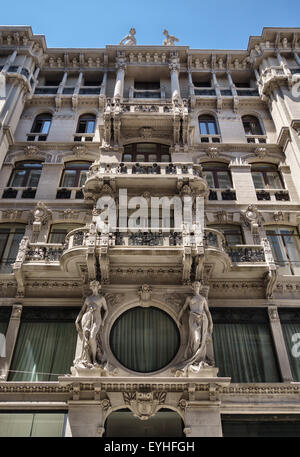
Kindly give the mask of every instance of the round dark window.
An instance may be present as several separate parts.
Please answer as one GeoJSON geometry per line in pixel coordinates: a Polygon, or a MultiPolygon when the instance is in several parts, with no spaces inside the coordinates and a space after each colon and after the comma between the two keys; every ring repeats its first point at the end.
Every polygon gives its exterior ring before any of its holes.
{"type": "Polygon", "coordinates": [[[139,307],[135,307],[125,312],[115,321],[110,334],[110,346],[114,355],[123,366],[134,371],[146,373],[156,371],[168,365],[175,356],[178,350],[180,342],[180,338],[178,329],[174,321],[166,312],[154,307],[145,308],[139,307]]]}

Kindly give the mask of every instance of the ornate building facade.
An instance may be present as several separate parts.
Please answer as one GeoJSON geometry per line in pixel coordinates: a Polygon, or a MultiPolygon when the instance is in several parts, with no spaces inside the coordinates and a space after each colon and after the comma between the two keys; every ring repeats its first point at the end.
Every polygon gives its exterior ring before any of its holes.
{"type": "Polygon", "coordinates": [[[33,34],[30,27],[0,27],[0,436],[294,436],[300,434],[300,239],[300,136],[300,29],[264,28],[261,36],[251,36],[246,50],[196,50],[176,44],[179,40],[165,32],[162,46],[139,46],[133,28],[119,45],[109,45],[102,49],[48,49],[44,36],[33,34]],[[113,202],[118,213],[115,228],[99,223],[101,212],[99,201],[113,202]],[[183,211],[173,201],[191,203],[191,225],[176,222],[183,211]],[[149,210],[138,213],[138,228],[126,223],[132,215],[150,202],[155,202],[155,218],[149,210]],[[195,218],[197,198],[202,204],[203,228],[195,218]],[[171,202],[167,218],[158,200],[165,197],[171,202]],[[128,205],[127,215],[121,212],[128,205]]]}

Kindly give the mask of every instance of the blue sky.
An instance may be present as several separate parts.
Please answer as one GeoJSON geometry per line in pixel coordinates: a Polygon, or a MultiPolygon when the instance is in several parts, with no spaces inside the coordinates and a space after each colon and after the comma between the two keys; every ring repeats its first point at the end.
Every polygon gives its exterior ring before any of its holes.
{"type": "Polygon", "coordinates": [[[146,0],[52,0],[48,1],[36,0],[15,0],[1,2],[1,10],[0,21],[1,25],[31,25],[34,33],[45,35],[48,47],[103,47],[107,44],[118,44],[132,26],[136,28],[137,44],[145,45],[149,44],[158,45],[163,41],[162,29],[167,28],[170,34],[177,36],[180,40],[179,45],[187,45],[192,48],[211,49],[246,49],[249,35],[260,35],[262,27],[300,27],[300,0],[287,0],[283,2],[278,0],[229,0],[225,1],[217,0],[146,0]]]}

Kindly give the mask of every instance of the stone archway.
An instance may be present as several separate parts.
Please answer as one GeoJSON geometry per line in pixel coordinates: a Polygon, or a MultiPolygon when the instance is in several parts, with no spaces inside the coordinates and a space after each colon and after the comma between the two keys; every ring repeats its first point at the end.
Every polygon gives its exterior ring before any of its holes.
{"type": "Polygon", "coordinates": [[[183,420],[179,414],[173,410],[164,408],[159,410],[155,415],[146,420],[141,420],[137,417],[134,416],[133,412],[129,409],[120,409],[112,412],[106,419],[104,429],[105,427],[104,437],[181,437],[185,437],[183,430],[184,426],[183,420]]]}

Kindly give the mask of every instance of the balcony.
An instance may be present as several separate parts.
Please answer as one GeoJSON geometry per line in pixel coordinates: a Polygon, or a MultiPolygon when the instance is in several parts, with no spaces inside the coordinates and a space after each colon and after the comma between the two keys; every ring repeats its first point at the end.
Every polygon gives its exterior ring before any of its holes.
{"type": "Polygon", "coordinates": [[[95,135],[94,133],[80,133],[76,134],[78,133],[74,134],[74,141],[79,142],[92,142],[95,135]]]}
{"type": "Polygon", "coordinates": [[[215,229],[206,228],[204,238],[204,245],[206,249],[210,250],[217,251],[221,254],[226,254],[230,259],[232,264],[236,264],[240,263],[245,264],[264,264],[266,267],[266,262],[265,247],[263,244],[259,245],[228,245],[226,242],[225,236],[219,231],[215,229]]]}
{"type": "Polygon", "coordinates": [[[200,88],[194,87],[194,90],[195,96],[200,96],[204,97],[211,96],[216,96],[216,92],[214,88],[200,88]]]}
{"type": "Polygon", "coordinates": [[[92,192],[97,189],[99,180],[108,179],[113,179],[117,187],[121,188],[140,187],[140,188],[147,187],[152,189],[158,185],[163,193],[166,189],[176,191],[177,182],[182,179],[194,183],[191,185],[204,193],[207,189],[207,183],[202,173],[202,169],[200,165],[189,163],[184,165],[176,163],[170,163],[158,162],[159,163],[146,162],[134,163],[130,162],[122,163],[107,163],[93,164],[88,173],[84,188],[84,193],[92,192]],[[164,179],[160,179],[163,175],[164,179]]]}
{"type": "Polygon", "coordinates": [[[83,192],[81,187],[73,187],[71,188],[58,188],[57,191],[56,195],[56,199],[84,199],[84,197],[83,192]]]}
{"type": "Polygon", "coordinates": [[[235,201],[236,199],[236,193],[234,189],[225,189],[220,188],[216,189],[210,189],[209,195],[208,199],[211,201],[235,201]]]}
{"type": "Polygon", "coordinates": [[[257,89],[253,88],[237,88],[236,91],[238,96],[243,97],[259,97],[259,93],[257,89]]]}
{"type": "Polygon", "coordinates": [[[40,87],[36,87],[34,94],[35,95],[53,95],[57,94],[58,86],[38,86],[40,87]]]}
{"type": "Polygon", "coordinates": [[[58,243],[29,243],[26,252],[25,258],[25,262],[29,261],[32,262],[59,262],[61,256],[64,250],[63,244],[58,243]]]}
{"type": "Polygon", "coordinates": [[[2,197],[4,199],[34,199],[35,197],[37,188],[16,187],[12,188],[7,188],[3,190],[2,197]]]}
{"type": "Polygon", "coordinates": [[[255,144],[267,143],[267,136],[265,135],[247,135],[246,139],[247,141],[247,143],[255,144]]]}
{"type": "Polygon", "coordinates": [[[259,201],[268,201],[272,202],[277,201],[290,201],[289,193],[287,190],[271,189],[256,189],[256,194],[258,202],[259,201]]]}
{"type": "Polygon", "coordinates": [[[206,134],[204,135],[200,135],[200,142],[203,143],[220,143],[221,141],[221,136],[219,135],[210,135],[206,134]]]}

